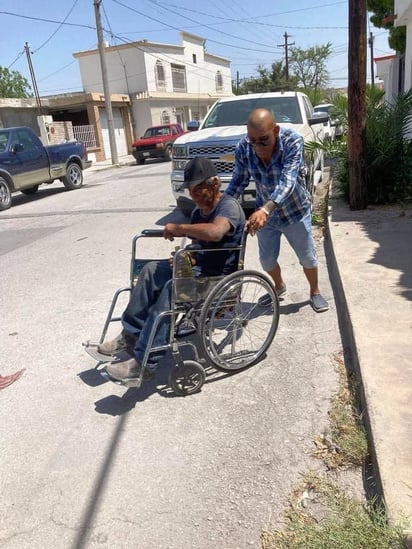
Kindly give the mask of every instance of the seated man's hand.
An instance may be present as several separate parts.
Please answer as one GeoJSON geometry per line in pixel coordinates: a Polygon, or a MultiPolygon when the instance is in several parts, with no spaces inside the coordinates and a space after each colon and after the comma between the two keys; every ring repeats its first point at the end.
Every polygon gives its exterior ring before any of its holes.
{"type": "Polygon", "coordinates": [[[183,236],[182,234],[179,230],[179,225],[174,223],[167,223],[164,228],[164,230],[163,235],[166,240],[174,241],[174,237],[183,236]]]}

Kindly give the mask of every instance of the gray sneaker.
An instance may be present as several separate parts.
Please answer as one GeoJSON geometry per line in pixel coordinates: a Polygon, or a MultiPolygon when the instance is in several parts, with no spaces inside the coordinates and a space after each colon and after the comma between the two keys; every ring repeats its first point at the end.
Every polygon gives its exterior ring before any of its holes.
{"type": "Polygon", "coordinates": [[[325,300],[321,294],[314,294],[310,297],[310,301],[313,308],[315,312],[323,312],[328,310],[329,308],[328,302],[325,300]]]}
{"type": "MultiPolygon", "coordinates": [[[[262,306],[267,306],[271,304],[272,300],[269,294],[268,293],[261,296],[258,300],[258,304],[262,306]]],[[[286,285],[282,287],[275,290],[278,297],[279,298],[285,295],[287,291],[287,289],[286,285]]]]}
{"type": "MultiPolygon", "coordinates": [[[[139,377],[141,370],[141,365],[133,358],[125,361],[114,363],[109,363],[105,368],[105,370],[112,379],[126,383],[129,381],[132,381],[139,377]]],[[[147,380],[152,379],[155,375],[155,371],[150,369],[146,368],[143,376],[143,380],[147,380]]],[[[153,368],[153,365],[150,366],[153,368]]]]}
{"type": "Polygon", "coordinates": [[[122,332],[117,337],[110,341],[105,342],[97,346],[97,350],[102,354],[108,356],[113,355],[122,351],[128,351],[130,355],[130,347],[133,339],[129,336],[129,337],[122,332]]]}

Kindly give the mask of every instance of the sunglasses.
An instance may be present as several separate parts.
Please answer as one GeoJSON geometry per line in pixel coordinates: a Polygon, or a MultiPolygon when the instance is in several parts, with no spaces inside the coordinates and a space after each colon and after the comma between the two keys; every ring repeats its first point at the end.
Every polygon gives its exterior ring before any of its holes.
{"type": "Polygon", "coordinates": [[[267,136],[269,137],[265,137],[258,140],[253,140],[248,137],[247,139],[250,145],[255,148],[256,147],[265,147],[269,145],[271,140],[271,136],[267,136]]]}

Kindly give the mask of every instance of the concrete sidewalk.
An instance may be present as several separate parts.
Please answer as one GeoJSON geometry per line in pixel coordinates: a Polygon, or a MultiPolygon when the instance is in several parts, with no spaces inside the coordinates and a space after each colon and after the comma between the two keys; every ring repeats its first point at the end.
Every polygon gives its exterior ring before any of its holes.
{"type": "Polygon", "coordinates": [[[363,388],[366,420],[368,425],[378,484],[387,506],[388,517],[391,524],[407,522],[408,547],[412,547],[412,209],[390,208],[376,208],[352,212],[335,190],[332,182],[329,200],[329,237],[332,275],[337,309],[341,313],[340,323],[347,336],[354,365],[359,371],[363,388]]]}
{"type": "Polygon", "coordinates": [[[122,156],[118,158],[118,163],[113,165],[111,158],[103,161],[93,162],[91,167],[87,169],[87,172],[91,172],[104,170],[112,168],[136,164],[136,159],[131,155],[125,155],[127,156],[122,156]]]}

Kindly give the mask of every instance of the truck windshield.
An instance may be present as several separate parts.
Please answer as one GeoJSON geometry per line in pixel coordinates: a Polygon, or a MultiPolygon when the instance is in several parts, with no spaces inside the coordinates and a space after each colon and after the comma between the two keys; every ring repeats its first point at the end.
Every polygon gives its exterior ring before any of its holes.
{"type": "Polygon", "coordinates": [[[319,106],[315,106],[314,109],[315,112],[320,112],[329,113],[331,109],[332,105],[323,105],[319,106]]]}
{"type": "Polygon", "coordinates": [[[171,133],[170,127],[166,126],[164,127],[156,127],[148,128],[145,133],[144,138],[154,137],[168,135],[171,133]]]}
{"type": "Polygon", "coordinates": [[[201,127],[206,128],[225,126],[229,126],[246,125],[249,114],[256,108],[265,108],[271,111],[277,123],[282,123],[301,124],[302,120],[297,97],[262,97],[260,98],[254,98],[221,102],[214,105],[207,115],[201,127]]]}

